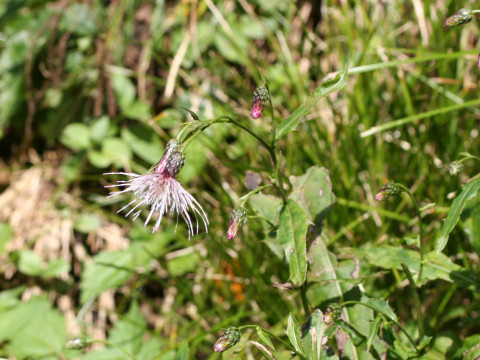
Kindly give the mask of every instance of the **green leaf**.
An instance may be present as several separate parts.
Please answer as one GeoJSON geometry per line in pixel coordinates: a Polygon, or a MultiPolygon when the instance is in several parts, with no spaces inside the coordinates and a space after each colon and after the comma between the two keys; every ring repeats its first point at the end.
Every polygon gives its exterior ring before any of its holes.
{"type": "Polygon", "coordinates": [[[87,149],[90,145],[90,131],[88,127],[84,124],[80,123],[71,123],[65,127],[60,138],[60,142],[67,147],[74,150],[78,150],[87,149]]]}
{"type": "Polygon", "coordinates": [[[441,252],[444,248],[448,241],[449,235],[457,223],[462,212],[465,206],[467,201],[475,196],[480,188],[480,177],[479,177],[466,184],[461,192],[455,198],[444,222],[440,237],[438,239],[436,245],[436,249],[437,253],[441,252]]]}
{"type": "Polygon", "coordinates": [[[121,74],[115,73],[111,73],[111,80],[112,86],[114,91],[119,105],[122,111],[126,111],[131,106],[135,99],[136,95],[135,87],[132,82],[127,76],[121,74]]]}
{"type": "MultiPolygon", "coordinates": [[[[110,332],[109,341],[118,345],[131,354],[136,354],[140,351],[142,347],[144,334],[147,330],[147,323],[141,311],[137,302],[133,302],[128,311],[120,320],[116,321],[113,328],[110,332]]],[[[120,356],[125,354],[119,353],[120,356]]]]}
{"type": "Polygon", "coordinates": [[[4,254],[5,252],[5,247],[6,245],[10,240],[13,235],[13,230],[11,226],[9,224],[0,222],[0,254],[4,254]]]}
{"type": "Polygon", "coordinates": [[[124,167],[125,164],[128,163],[132,156],[130,148],[126,142],[120,139],[116,138],[108,138],[103,142],[102,151],[103,155],[108,159],[109,159],[118,167],[124,167]]]}
{"type": "Polygon", "coordinates": [[[398,323],[398,319],[397,316],[391,308],[386,300],[380,298],[378,299],[368,299],[368,300],[364,302],[367,304],[377,312],[386,316],[388,320],[393,320],[398,323]]]}
{"type": "Polygon", "coordinates": [[[290,314],[288,318],[287,333],[287,335],[291,343],[295,349],[297,353],[304,355],[304,354],[301,342],[300,328],[299,324],[292,314],[290,314]]]}
{"type": "Polygon", "coordinates": [[[110,124],[110,120],[107,116],[103,116],[93,121],[90,126],[90,139],[95,142],[97,143],[101,143],[109,134],[110,124]]]}
{"type": "Polygon", "coordinates": [[[322,339],[325,329],[325,325],[322,318],[322,312],[317,308],[312,314],[305,325],[302,327],[303,331],[303,336],[302,340],[303,348],[307,357],[310,359],[320,359],[319,353],[321,352],[322,346],[322,339]],[[312,334],[315,334],[315,338],[312,337],[312,334]]]}
{"type": "Polygon", "coordinates": [[[62,274],[68,273],[70,269],[70,264],[64,260],[60,258],[52,260],[48,263],[46,269],[40,273],[40,276],[45,279],[52,278],[59,276],[62,274]]]}
{"type": "Polygon", "coordinates": [[[167,266],[170,276],[182,276],[186,273],[196,271],[200,257],[198,253],[193,246],[185,251],[191,250],[192,251],[182,255],[168,260],[167,266]]]}
{"type": "Polygon", "coordinates": [[[92,231],[98,229],[101,225],[101,221],[97,215],[90,213],[82,213],[78,219],[74,222],[74,229],[79,232],[86,234],[87,234],[92,231]]]}
{"type": "Polygon", "coordinates": [[[462,213],[461,217],[464,228],[467,235],[473,248],[480,254],[480,193],[476,196],[466,202],[465,207],[462,213]]]}
{"type": "Polygon", "coordinates": [[[374,321],[370,327],[369,333],[367,339],[367,351],[369,351],[374,339],[378,332],[382,319],[382,317],[381,316],[377,315],[374,321]]]}
{"type": "Polygon", "coordinates": [[[274,350],[275,350],[275,348],[268,335],[259,327],[257,327],[256,330],[256,332],[258,336],[263,343],[265,345],[274,350]]]}
{"type": "Polygon", "coordinates": [[[110,252],[101,252],[93,258],[93,262],[86,265],[82,273],[81,280],[81,293],[80,300],[83,305],[87,300],[93,296],[96,296],[106,290],[117,287],[122,285],[131,277],[133,269],[132,263],[133,263],[132,255],[128,252],[124,251],[114,251],[110,252]]]}
{"type": "Polygon", "coordinates": [[[123,128],[121,134],[123,140],[128,144],[135,154],[148,163],[153,164],[159,161],[163,153],[163,149],[156,135],[151,128],[139,123],[138,125],[134,125],[128,128],[123,128]]]}
{"type": "Polygon", "coordinates": [[[335,196],[332,191],[332,185],[329,177],[329,173],[327,169],[315,166],[308,169],[304,176],[296,177],[292,180],[293,190],[289,198],[298,202],[302,207],[309,217],[310,221],[319,226],[329,212],[335,201],[335,196]]]}
{"type": "Polygon", "coordinates": [[[347,76],[349,65],[348,60],[346,66],[336,79],[331,80],[324,83],[315,89],[315,90],[304,103],[297,108],[289,117],[278,126],[276,133],[276,139],[277,141],[290,131],[295,130],[300,119],[305,116],[316,103],[322,98],[336,91],[338,91],[345,87],[347,83],[347,76]]]}
{"type": "Polygon", "coordinates": [[[309,221],[307,216],[300,206],[294,200],[289,200],[287,203],[280,216],[280,222],[277,237],[278,242],[283,246],[286,259],[289,265],[291,282],[296,286],[301,286],[304,282],[306,278],[307,263],[306,262],[306,235],[309,221]]]}
{"type": "Polygon", "coordinates": [[[42,271],[42,260],[37,254],[30,250],[21,250],[19,256],[18,267],[19,271],[27,275],[34,276],[39,275],[42,271]]]}
{"type": "Polygon", "coordinates": [[[181,343],[176,354],[175,355],[174,360],[189,360],[189,350],[188,343],[185,341],[181,343]]]}

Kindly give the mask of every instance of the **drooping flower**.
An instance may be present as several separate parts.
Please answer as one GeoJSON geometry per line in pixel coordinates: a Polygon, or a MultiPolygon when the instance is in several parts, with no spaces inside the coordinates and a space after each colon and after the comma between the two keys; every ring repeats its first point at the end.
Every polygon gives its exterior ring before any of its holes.
{"type": "Polygon", "coordinates": [[[230,327],[225,330],[224,331],[220,338],[218,339],[214,345],[214,351],[217,352],[222,352],[230,348],[239,342],[241,338],[241,332],[238,328],[234,327],[230,327]]]}
{"type": "Polygon", "coordinates": [[[454,14],[446,19],[444,23],[444,26],[449,27],[462,25],[469,22],[473,19],[473,12],[471,9],[463,8],[459,10],[454,14]]]}
{"type": "Polygon", "coordinates": [[[326,310],[322,317],[323,322],[327,325],[329,325],[334,322],[341,316],[342,310],[341,306],[337,304],[333,303],[334,304],[329,304],[329,305],[326,310]]]}
{"type": "Polygon", "coordinates": [[[245,222],[247,211],[245,208],[242,207],[233,209],[232,214],[227,232],[227,239],[231,240],[235,238],[237,232],[241,225],[245,222]]]}
{"type": "Polygon", "coordinates": [[[395,183],[390,181],[390,182],[385,183],[375,196],[375,200],[378,201],[382,201],[387,198],[395,195],[399,193],[400,193],[400,191],[396,185],[395,183]]]}
{"type": "Polygon", "coordinates": [[[177,141],[173,139],[168,142],[163,155],[153,172],[142,175],[131,173],[117,172],[119,173],[108,173],[103,175],[111,175],[115,174],[128,176],[130,180],[120,180],[114,185],[109,185],[105,187],[124,187],[122,191],[111,192],[108,198],[116,196],[120,194],[131,192],[134,194],[134,199],[118,211],[119,213],[134,204],[134,206],[127,212],[126,217],[133,213],[134,220],[139,216],[145,206],[149,206],[150,210],[144,224],[145,227],[150,221],[154,214],[157,216],[152,232],[156,232],[159,228],[163,216],[177,214],[175,232],[178,224],[178,217],[181,216],[187,224],[189,240],[192,235],[198,234],[199,228],[199,224],[198,217],[202,218],[206,231],[208,231],[208,219],[203,209],[193,196],[189,194],[175,178],[184,164],[184,155],[181,150],[181,144],[177,141]],[[191,216],[192,212],[196,222],[196,233],[191,216]]]}
{"type": "Polygon", "coordinates": [[[253,100],[251,108],[251,116],[253,119],[257,119],[261,117],[262,116],[264,104],[270,97],[269,91],[265,85],[261,85],[263,86],[258,87],[254,92],[253,100]]]}

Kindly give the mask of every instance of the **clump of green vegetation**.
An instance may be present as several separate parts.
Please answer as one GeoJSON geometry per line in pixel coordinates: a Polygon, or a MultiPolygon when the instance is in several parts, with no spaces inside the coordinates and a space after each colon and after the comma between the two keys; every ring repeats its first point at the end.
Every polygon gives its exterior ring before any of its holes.
{"type": "Polygon", "coordinates": [[[0,3],[0,192],[0,357],[23,359],[258,359],[477,359],[480,355],[479,289],[480,251],[478,91],[477,53],[474,26],[477,10],[469,10],[452,1],[375,2],[263,1],[98,1],[54,2],[25,0],[0,3]]]}

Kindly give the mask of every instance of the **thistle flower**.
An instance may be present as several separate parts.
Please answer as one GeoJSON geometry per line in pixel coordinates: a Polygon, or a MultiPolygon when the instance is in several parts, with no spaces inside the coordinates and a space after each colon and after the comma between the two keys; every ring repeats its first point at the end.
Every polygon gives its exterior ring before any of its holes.
{"type": "Polygon", "coordinates": [[[463,163],[462,163],[459,161],[454,161],[450,163],[449,168],[449,174],[452,176],[454,176],[458,174],[463,171],[464,167],[463,163]]]}
{"type": "Polygon", "coordinates": [[[194,227],[191,216],[189,212],[193,213],[196,223],[196,234],[198,234],[199,228],[199,223],[197,215],[202,219],[207,233],[208,219],[203,209],[193,196],[189,194],[175,178],[178,173],[184,165],[184,156],[181,150],[181,144],[175,140],[170,140],[167,144],[165,151],[161,159],[155,168],[154,172],[141,175],[133,173],[125,173],[121,172],[103,174],[108,175],[116,174],[128,176],[130,180],[120,180],[114,185],[109,185],[105,187],[124,187],[123,191],[111,192],[108,198],[129,192],[133,192],[135,199],[120,209],[118,213],[135,204],[127,213],[126,217],[133,213],[134,220],[139,216],[144,206],[149,206],[150,210],[144,225],[145,227],[155,213],[158,216],[152,232],[156,232],[159,228],[163,215],[170,215],[177,214],[177,218],[175,232],[177,228],[179,215],[183,218],[187,225],[189,238],[195,234],[194,227]]]}
{"type": "Polygon", "coordinates": [[[253,119],[257,119],[261,117],[263,112],[263,108],[264,104],[270,97],[268,90],[265,85],[261,85],[263,86],[258,87],[254,92],[253,100],[251,108],[251,116],[253,119]]]}
{"type": "Polygon", "coordinates": [[[240,340],[241,336],[241,332],[238,328],[234,327],[230,327],[225,330],[224,331],[220,338],[215,343],[213,348],[215,352],[222,352],[232,347],[237,344],[240,340]]]}
{"type": "Polygon", "coordinates": [[[473,13],[472,9],[462,8],[454,14],[446,19],[444,23],[444,26],[449,27],[462,25],[469,22],[473,19],[473,13]]]}
{"type": "Polygon", "coordinates": [[[327,308],[325,314],[323,314],[322,319],[325,324],[328,325],[336,321],[341,315],[342,309],[340,305],[336,304],[330,304],[327,308]]]}
{"type": "Polygon", "coordinates": [[[84,349],[87,345],[87,342],[85,338],[83,338],[77,337],[66,342],[65,347],[66,349],[75,350],[80,350],[84,349]]]}
{"type": "Polygon", "coordinates": [[[236,208],[232,211],[232,215],[230,221],[229,226],[227,230],[227,239],[231,240],[235,238],[237,232],[241,225],[245,222],[247,211],[245,208],[241,207],[242,208],[236,208]]]}
{"type": "Polygon", "coordinates": [[[375,200],[377,201],[381,201],[387,198],[395,195],[399,193],[400,193],[400,191],[394,182],[388,182],[383,185],[383,186],[375,196],[375,200]]]}

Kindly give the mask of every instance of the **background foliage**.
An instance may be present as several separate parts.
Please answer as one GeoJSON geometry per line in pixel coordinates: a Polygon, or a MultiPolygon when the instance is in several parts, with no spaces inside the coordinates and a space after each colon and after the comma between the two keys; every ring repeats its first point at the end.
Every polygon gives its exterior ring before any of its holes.
{"type": "MultiPolygon", "coordinates": [[[[426,0],[422,1],[243,1],[84,0],[80,1],[13,0],[0,3],[0,288],[0,355],[11,358],[57,358],[114,359],[125,355],[118,348],[95,342],[82,352],[64,349],[66,339],[79,335],[116,344],[139,359],[213,359],[222,357],[211,349],[221,329],[233,325],[258,324],[295,345],[298,327],[307,321],[298,292],[277,286],[290,280],[306,278],[310,285],[305,293],[311,309],[325,310],[328,304],[339,301],[360,301],[371,306],[351,305],[330,335],[329,350],[350,359],[422,357],[428,359],[479,358],[479,254],[480,246],[478,181],[470,182],[468,194],[448,232],[448,244],[442,226],[456,192],[479,171],[474,159],[465,162],[465,171],[455,178],[448,175],[448,164],[465,151],[479,155],[478,32],[476,20],[460,28],[443,28],[444,18],[462,7],[475,7],[475,1],[426,0]],[[161,157],[164,144],[178,133],[182,122],[193,120],[181,107],[192,109],[202,120],[228,114],[266,139],[272,137],[269,115],[255,122],[248,117],[253,91],[264,79],[268,82],[276,118],[287,119],[300,107],[299,126],[280,140],[280,164],[290,198],[287,208],[294,215],[300,203],[309,221],[325,219],[307,236],[309,269],[294,278],[274,235],[281,221],[278,193],[266,190],[249,202],[249,219],[235,240],[227,241],[225,234],[231,212],[253,183],[269,184],[270,156],[249,135],[228,124],[208,128],[186,151],[186,164],[178,177],[209,213],[210,230],[188,241],[184,224],[176,231],[166,225],[156,234],[116,212],[127,199],[106,199],[105,186],[115,181],[101,174],[110,171],[146,172],[161,157]],[[406,195],[394,197],[379,205],[373,197],[386,179],[393,179],[411,189],[423,209],[426,255],[424,276],[417,286],[426,338],[419,338],[418,313],[402,263],[415,272],[419,267],[417,216],[406,195]],[[351,61],[345,88],[319,100],[313,90],[347,66],[347,57],[351,61]],[[307,202],[314,191],[329,191],[325,204],[307,202]],[[413,338],[421,355],[414,353],[399,325],[413,338]],[[434,252],[439,237],[446,245],[441,254],[434,252]]],[[[246,331],[238,345],[225,353],[225,358],[259,358],[262,353],[248,339],[259,341],[258,333],[246,331]]],[[[275,359],[290,359],[290,350],[276,343],[275,359]]],[[[322,322],[313,314],[309,327],[322,322]]]]}

